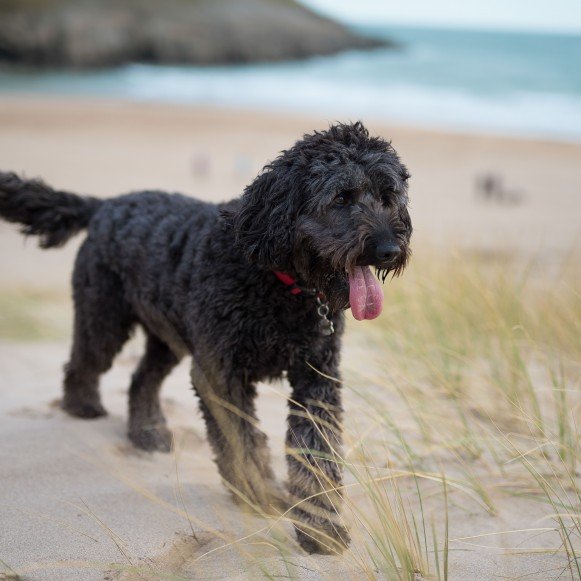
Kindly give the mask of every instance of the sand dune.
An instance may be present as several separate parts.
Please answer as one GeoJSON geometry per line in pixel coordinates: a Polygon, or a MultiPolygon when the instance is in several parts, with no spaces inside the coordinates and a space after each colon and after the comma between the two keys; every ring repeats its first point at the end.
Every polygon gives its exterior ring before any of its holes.
{"type": "MultiPolygon", "coordinates": [[[[188,382],[187,363],[181,365],[164,387],[164,406],[178,443],[176,455],[142,454],[131,448],[125,436],[126,394],[129,378],[141,352],[141,337],[131,341],[103,383],[104,402],[111,414],[105,419],[87,423],[65,416],[54,402],[60,395],[61,367],[67,357],[70,310],[68,283],[78,239],[62,250],[39,251],[32,239],[24,242],[14,226],[0,223],[0,296],[48,295],[55,334],[51,340],[0,341],[0,560],[27,579],[148,579],[163,575],[191,578],[257,578],[267,573],[309,579],[334,577],[360,579],[363,574],[355,559],[309,558],[290,544],[286,556],[265,541],[270,523],[237,509],[221,485],[188,382]]],[[[0,99],[0,168],[40,177],[60,188],[104,197],[142,188],[164,188],[216,201],[236,197],[265,163],[304,132],[327,125],[329,119],[131,103],[21,98],[0,99]]],[[[539,260],[553,273],[553,266],[578,246],[580,233],[581,145],[449,134],[395,127],[365,119],[371,130],[391,139],[412,172],[411,194],[418,260],[428,246],[445,260],[459,247],[479,257],[509,257],[520,261],[539,260]],[[488,173],[499,174],[508,190],[519,193],[519,202],[482,199],[476,188],[478,177],[488,173]]],[[[506,549],[528,538],[488,538],[486,547],[451,553],[451,579],[488,579],[499,576],[547,579],[563,565],[560,554],[508,555],[506,549]]],[[[501,516],[482,515],[470,501],[452,508],[453,535],[461,539],[473,531],[533,529],[544,515],[533,501],[499,499],[501,516]]],[[[285,385],[262,386],[258,412],[270,437],[277,475],[284,479],[285,385]]],[[[345,366],[347,378],[356,384],[361,372],[379,366],[367,328],[350,324],[346,343],[345,366]]],[[[355,397],[347,393],[346,409],[355,409],[355,397]]],[[[536,545],[551,547],[555,539],[541,540],[536,545]]],[[[0,301],[0,317],[9,307],[0,301]]]]}

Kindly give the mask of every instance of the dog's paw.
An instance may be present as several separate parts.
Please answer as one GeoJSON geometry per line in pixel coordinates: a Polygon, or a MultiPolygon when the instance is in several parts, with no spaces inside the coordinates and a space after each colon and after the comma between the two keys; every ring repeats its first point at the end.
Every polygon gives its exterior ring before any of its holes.
{"type": "Polygon", "coordinates": [[[296,523],[295,528],[298,542],[304,551],[310,554],[327,554],[329,555],[342,553],[350,544],[350,536],[346,528],[330,521],[310,525],[307,524],[303,525],[296,523]]]}
{"type": "Polygon", "coordinates": [[[93,419],[107,415],[107,412],[100,402],[84,401],[77,401],[64,399],[61,403],[61,408],[69,415],[85,419],[93,419]]]}
{"type": "Polygon", "coordinates": [[[128,434],[129,438],[136,448],[146,451],[151,452],[157,451],[167,453],[171,451],[173,438],[172,433],[165,425],[161,424],[145,426],[131,429],[128,434]]]}

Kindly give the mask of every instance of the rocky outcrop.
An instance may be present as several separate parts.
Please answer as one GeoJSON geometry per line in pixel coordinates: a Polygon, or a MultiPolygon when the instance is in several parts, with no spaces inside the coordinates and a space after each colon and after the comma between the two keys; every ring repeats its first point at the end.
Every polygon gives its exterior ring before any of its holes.
{"type": "Polygon", "coordinates": [[[347,49],[364,49],[385,45],[380,41],[360,36],[336,22],[320,16],[291,0],[0,0],[0,62],[41,67],[64,67],[79,68],[113,66],[129,62],[176,64],[218,64],[295,59],[335,53],[347,49]]]}

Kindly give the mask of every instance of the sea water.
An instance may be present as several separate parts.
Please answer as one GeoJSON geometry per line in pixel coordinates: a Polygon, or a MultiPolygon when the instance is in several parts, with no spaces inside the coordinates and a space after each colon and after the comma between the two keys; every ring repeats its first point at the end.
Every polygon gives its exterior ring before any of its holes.
{"type": "Polygon", "coordinates": [[[264,110],[286,110],[322,113],[330,119],[384,119],[394,124],[581,141],[581,35],[488,31],[454,30],[402,27],[368,27],[357,28],[360,33],[395,41],[397,48],[347,52],[334,56],[313,58],[306,61],[228,66],[159,66],[138,64],[90,72],[19,72],[0,69],[0,93],[31,92],[240,107],[264,110]]]}

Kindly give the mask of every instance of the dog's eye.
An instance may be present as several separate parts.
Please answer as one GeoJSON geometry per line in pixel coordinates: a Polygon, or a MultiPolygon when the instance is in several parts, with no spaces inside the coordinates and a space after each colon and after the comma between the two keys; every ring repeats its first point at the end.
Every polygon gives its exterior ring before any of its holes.
{"type": "Polygon", "coordinates": [[[397,195],[394,190],[386,190],[381,193],[381,198],[384,204],[389,205],[393,203],[397,198],[397,195]]]}
{"type": "Polygon", "coordinates": [[[335,205],[340,206],[344,206],[348,203],[348,199],[346,195],[344,194],[339,194],[339,195],[335,197],[334,201],[335,205]]]}

